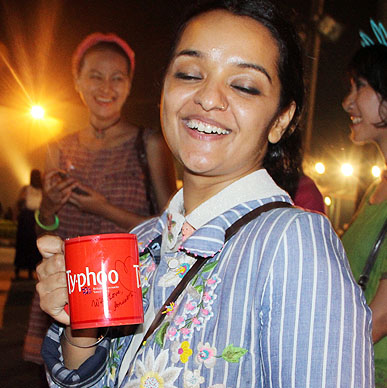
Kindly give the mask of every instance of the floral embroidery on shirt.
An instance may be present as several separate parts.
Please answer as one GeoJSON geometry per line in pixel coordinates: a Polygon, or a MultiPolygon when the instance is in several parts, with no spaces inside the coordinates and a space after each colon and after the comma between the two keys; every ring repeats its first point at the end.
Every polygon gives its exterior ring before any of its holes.
{"type": "Polygon", "coordinates": [[[175,258],[177,262],[176,268],[171,269],[160,278],[158,285],[162,287],[170,287],[172,286],[176,287],[181,280],[181,279],[185,274],[191,267],[196,260],[193,258],[180,253],[177,253],[175,258]]]}
{"type": "Polygon", "coordinates": [[[184,372],[184,388],[199,388],[200,384],[204,383],[205,379],[200,375],[200,371],[198,369],[193,371],[193,372],[188,370],[184,372]]]}
{"type": "Polygon", "coordinates": [[[172,218],[172,214],[170,213],[168,213],[167,216],[167,220],[168,236],[168,240],[171,242],[173,240],[174,236],[172,230],[173,232],[173,228],[176,224],[176,220],[175,222],[172,218]]]}
{"type": "Polygon", "coordinates": [[[116,376],[116,372],[117,368],[120,363],[120,357],[119,352],[122,348],[124,343],[123,339],[118,338],[114,341],[112,341],[113,344],[110,349],[110,355],[107,368],[108,368],[109,372],[109,381],[111,381],[114,383],[116,376]]]}
{"type": "Polygon", "coordinates": [[[153,260],[152,256],[148,253],[150,252],[145,251],[144,253],[139,256],[139,263],[142,270],[141,271],[140,278],[142,289],[142,296],[144,297],[147,293],[149,291],[149,287],[150,285],[149,280],[156,269],[156,265],[153,260]]]}
{"type": "Polygon", "coordinates": [[[238,363],[243,355],[246,354],[248,350],[243,348],[238,347],[234,347],[231,343],[223,351],[221,356],[220,357],[224,359],[226,361],[232,363],[238,363]]]}
{"type": "Polygon", "coordinates": [[[184,341],[181,343],[174,342],[171,346],[171,349],[172,353],[171,358],[172,362],[176,363],[180,361],[184,364],[186,363],[193,352],[188,341],[184,341]]]}
{"type": "Polygon", "coordinates": [[[162,350],[155,360],[154,351],[151,347],[147,352],[144,361],[144,354],[141,359],[136,359],[134,375],[138,378],[127,383],[126,388],[179,388],[173,384],[179,376],[182,368],[174,367],[165,368],[168,362],[169,350],[162,350]]]}
{"type": "Polygon", "coordinates": [[[210,345],[207,341],[203,346],[203,342],[199,342],[197,346],[197,353],[195,357],[195,360],[197,364],[203,364],[207,368],[212,368],[215,366],[216,362],[216,348],[210,346],[210,345]]]}
{"type": "Polygon", "coordinates": [[[174,302],[170,302],[172,303],[168,306],[166,306],[166,309],[161,313],[164,314],[171,315],[173,312],[175,308],[175,304],[174,302]]]}
{"type": "MultiPolygon", "coordinates": [[[[217,296],[214,292],[216,287],[221,281],[219,277],[215,274],[208,276],[208,273],[214,269],[218,263],[217,261],[206,264],[200,272],[196,274],[191,283],[186,287],[187,293],[186,299],[184,303],[184,308],[179,310],[179,314],[177,316],[177,305],[171,306],[167,312],[166,322],[161,327],[156,334],[156,341],[162,348],[164,345],[165,335],[167,340],[174,341],[182,337],[183,340],[191,340],[194,330],[200,331],[204,326],[206,322],[214,316],[212,309],[212,305],[217,296]]],[[[181,295],[178,302],[182,297],[181,295]]]]}

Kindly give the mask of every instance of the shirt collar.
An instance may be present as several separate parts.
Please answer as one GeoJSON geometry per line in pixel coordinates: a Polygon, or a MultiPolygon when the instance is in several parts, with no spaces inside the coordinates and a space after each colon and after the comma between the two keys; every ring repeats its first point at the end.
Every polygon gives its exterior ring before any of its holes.
{"type": "MultiPolygon", "coordinates": [[[[265,169],[260,169],[245,176],[233,183],[200,205],[191,213],[185,217],[185,220],[196,229],[198,229],[216,217],[239,204],[253,200],[258,200],[278,195],[288,195],[285,191],[278,187],[274,181],[265,169]]],[[[168,213],[173,214],[178,214],[184,218],[183,188],[181,188],[172,199],[168,208],[168,213]]]]}

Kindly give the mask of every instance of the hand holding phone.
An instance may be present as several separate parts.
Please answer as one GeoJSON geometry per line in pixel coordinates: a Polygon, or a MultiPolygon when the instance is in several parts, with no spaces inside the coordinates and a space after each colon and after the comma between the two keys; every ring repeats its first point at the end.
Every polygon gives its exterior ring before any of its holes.
{"type": "MultiPolygon", "coordinates": [[[[79,195],[82,195],[89,196],[89,193],[82,189],[76,186],[72,190],[73,192],[79,195]]],[[[69,177],[68,174],[62,171],[58,171],[58,175],[59,175],[61,179],[67,179],[69,177]]]]}

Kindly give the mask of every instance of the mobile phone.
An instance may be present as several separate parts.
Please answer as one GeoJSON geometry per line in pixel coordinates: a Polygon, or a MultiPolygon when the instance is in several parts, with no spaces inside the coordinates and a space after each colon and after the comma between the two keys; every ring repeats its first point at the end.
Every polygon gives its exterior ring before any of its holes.
{"type": "Polygon", "coordinates": [[[61,171],[58,171],[57,173],[61,179],[65,179],[69,176],[67,174],[61,171]]]}
{"type": "MultiPolygon", "coordinates": [[[[83,195],[88,196],[89,194],[89,193],[82,189],[78,187],[75,187],[71,190],[75,193],[79,195],[83,195]]],[[[62,171],[58,171],[58,175],[59,175],[61,179],[65,179],[68,178],[68,174],[67,174],[62,171]]]]}
{"type": "Polygon", "coordinates": [[[89,196],[89,193],[82,189],[78,187],[75,187],[71,190],[75,193],[79,195],[82,195],[89,196]]]}

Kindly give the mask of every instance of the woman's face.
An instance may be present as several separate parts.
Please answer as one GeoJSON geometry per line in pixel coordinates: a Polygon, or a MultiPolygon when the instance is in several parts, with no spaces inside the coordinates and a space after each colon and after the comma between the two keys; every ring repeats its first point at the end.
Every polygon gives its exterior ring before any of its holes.
{"type": "Polygon", "coordinates": [[[360,78],[357,80],[351,79],[351,88],[349,93],[342,102],[342,105],[345,111],[350,114],[350,118],[352,122],[350,126],[351,130],[351,140],[355,143],[362,144],[368,142],[377,142],[379,137],[383,135],[384,129],[375,127],[375,124],[379,123],[381,120],[379,109],[381,101],[381,97],[368,83],[365,79],[360,78]]]}
{"type": "Polygon", "coordinates": [[[130,91],[131,83],[131,79],[128,73],[128,67],[126,59],[122,55],[110,50],[96,50],[86,54],[79,76],[76,81],[76,88],[86,106],[88,107],[90,114],[98,119],[112,119],[120,116],[122,107],[126,100],[130,91]]]}
{"type": "Polygon", "coordinates": [[[172,152],[192,174],[236,179],[260,168],[267,148],[268,136],[271,142],[277,142],[286,128],[294,112],[294,104],[281,115],[277,114],[281,87],[278,75],[277,65],[279,53],[276,42],[265,27],[251,18],[236,16],[226,11],[218,10],[201,15],[189,22],[177,46],[166,75],[161,102],[161,120],[164,134],[172,152]]]}

